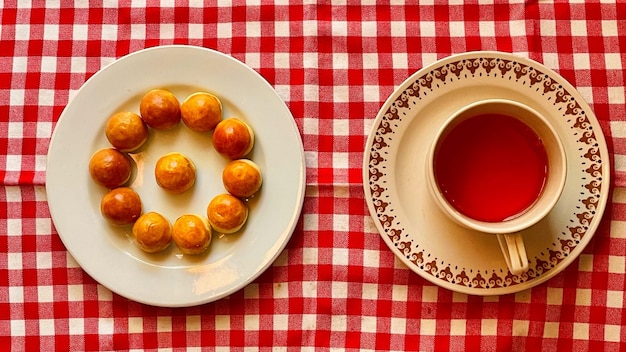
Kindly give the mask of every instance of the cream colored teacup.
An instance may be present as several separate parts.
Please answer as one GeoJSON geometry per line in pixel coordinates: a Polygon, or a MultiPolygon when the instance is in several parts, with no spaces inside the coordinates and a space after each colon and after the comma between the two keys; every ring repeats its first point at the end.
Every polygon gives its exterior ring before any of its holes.
{"type": "Polygon", "coordinates": [[[443,212],[456,222],[469,229],[497,236],[504,257],[511,274],[520,274],[528,269],[528,260],[521,231],[531,227],[545,217],[555,206],[564,188],[566,177],[566,157],[563,145],[551,122],[528,106],[511,100],[491,99],[476,102],[462,108],[453,114],[442,124],[434,138],[426,159],[426,178],[433,197],[443,212]]]}

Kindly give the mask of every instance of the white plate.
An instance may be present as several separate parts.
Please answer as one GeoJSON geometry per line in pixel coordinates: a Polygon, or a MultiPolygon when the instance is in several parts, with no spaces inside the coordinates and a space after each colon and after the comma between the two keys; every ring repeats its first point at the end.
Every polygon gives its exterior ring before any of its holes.
{"type": "MultiPolygon", "coordinates": [[[[257,277],[272,264],[287,244],[297,223],[303,204],[305,184],[305,167],[303,147],[298,129],[289,110],[269,84],[255,71],[233,58],[212,50],[198,47],[177,45],[150,48],[127,55],[100,70],[84,84],[64,110],[55,129],[49,149],[46,179],[47,197],[55,227],[68,250],[85,271],[100,283],[120,295],[139,302],[159,306],[190,306],[214,301],[239,290],[257,277]],[[88,172],[88,163],[92,153],[101,148],[110,147],[104,133],[104,124],[111,114],[123,110],[138,112],[139,100],[145,92],[156,87],[169,89],[181,100],[196,90],[209,91],[221,98],[224,108],[224,118],[237,116],[251,125],[256,137],[254,150],[248,157],[259,165],[264,175],[264,184],[256,197],[249,202],[250,212],[246,226],[237,234],[225,236],[216,234],[207,253],[197,256],[182,255],[174,245],[163,253],[152,255],[140,251],[130,239],[130,227],[116,228],[107,224],[100,214],[99,202],[106,190],[92,182],[88,172]]],[[[212,148],[210,133],[194,133],[181,123],[171,131],[152,131],[146,146],[132,157],[137,161],[137,172],[131,186],[141,195],[145,211],[156,210],[167,216],[171,222],[184,213],[196,213],[206,216],[206,207],[213,196],[225,192],[221,180],[221,172],[228,161],[212,148]],[[198,170],[197,182],[192,190],[177,196],[167,194],[156,185],[153,172],[156,159],[167,152],[182,152],[193,160],[198,170]]]]}
{"type": "Polygon", "coordinates": [[[537,62],[510,54],[497,52],[470,52],[445,58],[416,72],[391,95],[379,112],[366,145],[363,171],[365,195],[371,215],[383,239],[394,253],[412,270],[430,282],[449,289],[467,294],[490,295],[513,293],[538,285],[560,272],[579,255],[595,233],[605,208],[609,190],[609,156],[605,140],[595,115],[576,90],[565,79],[537,62]],[[424,165],[427,148],[437,129],[447,116],[464,105],[486,98],[507,98],[527,104],[552,119],[565,145],[568,165],[568,174],[564,193],[553,211],[542,222],[523,232],[530,262],[530,271],[514,276],[508,271],[495,236],[469,231],[451,222],[434,204],[426,188],[424,165]]]}

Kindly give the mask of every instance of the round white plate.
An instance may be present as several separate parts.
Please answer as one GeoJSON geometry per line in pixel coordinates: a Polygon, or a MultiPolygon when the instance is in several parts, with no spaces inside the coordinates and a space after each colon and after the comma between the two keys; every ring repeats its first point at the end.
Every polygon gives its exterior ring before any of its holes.
{"type": "MultiPolygon", "coordinates": [[[[191,306],[213,301],[239,290],[257,277],[272,264],[287,244],[297,223],[303,204],[305,185],[305,167],[303,146],[298,129],[288,108],[268,83],[255,71],[231,57],[206,48],[173,45],[150,48],[127,55],[107,66],[90,78],[80,89],[62,113],[53,135],[49,150],[46,179],[47,198],[55,227],[67,249],[85,271],[102,285],[123,296],[136,301],[157,306],[191,306]],[[206,253],[197,256],[183,255],[174,245],[160,254],[144,254],[132,241],[129,227],[117,228],[109,225],[100,214],[99,203],[106,190],[92,182],[88,172],[88,163],[92,154],[99,149],[110,147],[104,133],[104,125],[111,114],[124,110],[137,112],[142,94],[153,88],[170,89],[181,102],[191,93],[198,90],[210,91],[221,99],[224,107],[224,118],[237,117],[249,123],[255,133],[255,148],[248,157],[259,165],[264,175],[264,184],[258,194],[249,201],[250,210],[247,224],[239,233],[231,235],[214,234],[213,242],[206,253]]],[[[147,144],[137,153],[131,154],[137,166],[131,185],[143,199],[144,211],[160,211],[172,222],[183,213],[195,213],[206,216],[206,207],[214,195],[225,192],[220,175],[228,160],[213,149],[210,134],[193,132],[181,123],[169,132],[152,130],[147,144]],[[194,188],[181,195],[171,195],[159,188],[154,178],[154,165],[159,156],[169,152],[181,152],[189,156],[197,167],[197,180],[194,188]]]]}
{"type": "Polygon", "coordinates": [[[418,71],[404,82],[388,99],[379,112],[366,145],[363,171],[365,195],[371,215],[383,239],[394,253],[412,270],[430,282],[449,289],[467,294],[490,295],[513,293],[538,285],[560,272],[581,253],[596,231],[606,205],[609,189],[609,154],[599,123],[589,106],[569,83],[555,72],[534,61],[507,53],[493,52],[470,52],[445,58],[418,71]],[[426,153],[437,129],[452,112],[472,102],[490,98],[506,98],[527,104],[546,116],[554,123],[565,145],[568,168],[565,190],[555,209],[539,224],[523,232],[531,269],[521,275],[513,275],[508,270],[495,236],[469,231],[450,221],[435,205],[426,188],[424,165],[426,153]]]}

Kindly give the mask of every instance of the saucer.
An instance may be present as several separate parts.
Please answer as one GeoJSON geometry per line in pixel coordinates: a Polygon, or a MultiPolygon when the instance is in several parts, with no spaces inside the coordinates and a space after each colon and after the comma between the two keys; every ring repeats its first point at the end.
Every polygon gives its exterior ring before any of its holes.
{"type": "Polygon", "coordinates": [[[479,51],[450,56],[421,69],[406,80],[387,100],[378,114],[366,144],[363,171],[365,197],[371,215],[381,236],[394,254],[413,271],[432,283],[457,292],[478,295],[494,295],[514,293],[539,285],[562,271],[578,257],[593,236],[601,220],[608,199],[610,170],[608,149],[599,124],[592,110],[573,86],[555,72],[537,62],[508,53],[479,51]],[[554,209],[538,224],[522,232],[531,268],[522,274],[514,275],[508,269],[495,236],[472,231],[455,224],[437,208],[427,189],[425,165],[427,150],[438,128],[451,113],[468,104],[489,98],[505,98],[526,104],[548,118],[554,125],[564,145],[568,165],[565,189],[554,209]]]}

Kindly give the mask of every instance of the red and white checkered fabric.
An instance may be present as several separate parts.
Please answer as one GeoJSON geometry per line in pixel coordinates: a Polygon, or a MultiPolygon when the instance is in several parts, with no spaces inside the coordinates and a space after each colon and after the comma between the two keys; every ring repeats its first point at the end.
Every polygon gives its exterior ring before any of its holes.
{"type": "Polygon", "coordinates": [[[419,3],[360,1],[230,1],[118,0],[88,1],[0,0],[0,261],[0,350],[155,350],[210,349],[353,350],[614,351],[626,349],[626,2],[622,0],[560,1],[424,1],[419,3]],[[307,189],[303,212],[291,241],[273,266],[246,288],[222,300],[196,307],[172,309],[146,306],[115,295],[88,276],[67,253],[51,221],[44,187],[46,155],[52,131],[65,105],[85,80],[106,64],[122,56],[147,47],[172,43],[198,45],[221,51],[243,61],[267,79],[289,106],[303,138],[307,168],[307,189]],[[576,262],[548,282],[521,293],[496,297],[478,297],[455,293],[430,284],[404,266],[385,245],[371,220],[364,199],[361,172],[364,144],[380,106],[399,84],[421,67],[450,54],[480,49],[508,51],[538,60],[568,79],[590,104],[599,119],[613,158],[613,190],[604,219],[594,238],[576,262]]]}

